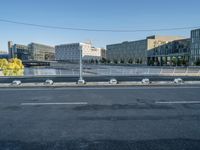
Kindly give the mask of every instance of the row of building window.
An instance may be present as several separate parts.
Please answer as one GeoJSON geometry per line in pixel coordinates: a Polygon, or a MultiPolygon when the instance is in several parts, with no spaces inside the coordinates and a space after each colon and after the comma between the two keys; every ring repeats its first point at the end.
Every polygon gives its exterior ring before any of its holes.
{"type": "Polygon", "coordinates": [[[194,38],[200,38],[200,30],[194,30],[193,32],[192,30],[191,36],[194,38]]]}
{"type": "Polygon", "coordinates": [[[194,55],[199,55],[200,53],[200,49],[193,49],[192,51],[191,49],[191,54],[194,55]]]}

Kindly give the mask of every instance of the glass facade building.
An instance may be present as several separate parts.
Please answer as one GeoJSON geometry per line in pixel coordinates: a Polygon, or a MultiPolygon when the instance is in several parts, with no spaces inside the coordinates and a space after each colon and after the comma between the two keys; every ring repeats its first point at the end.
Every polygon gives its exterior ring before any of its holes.
{"type": "Polygon", "coordinates": [[[190,64],[192,65],[196,65],[194,64],[198,61],[200,61],[200,29],[195,29],[197,30],[192,30],[191,33],[191,44],[190,59],[190,64]]]}
{"type": "Polygon", "coordinates": [[[55,60],[55,48],[50,46],[44,45],[42,44],[32,43],[28,45],[28,48],[30,52],[31,58],[34,60],[40,61],[49,60],[55,60]]]}
{"type": "Polygon", "coordinates": [[[42,44],[32,43],[27,46],[26,45],[14,44],[13,45],[11,41],[8,42],[8,46],[9,54],[10,58],[14,58],[16,57],[22,60],[33,60],[40,61],[51,60],[55,60],[55,48],[50,46],[44,45],[42,44]]]}
{"type": "Polygon", "coordinates": [[[177,62],[182,61],[180,62],[184,62],[184,65],[188,65],[189,64],[190,46],[190,39],[180,39],[182,40],[177,40],[170,42],[167,43],[149,50],[148,53],[148,65],[174,65],[173,62],[174,64],[173,60],[176,59],[177,62]]]}
{"type": "Polygon", "coordinates": [[[146,65],[148,62],[147,57],[148,51],[152,49],[160,46],[172,41],[180,39],[183,39],[183,37],[175,36],[160,36],[152,35],[154,36],[150,36],[145,39],[136,41],[127,42],[119,43],[120,44],[107,45],[107,52],[106,50],[107,59],[111,61],[111,62],[118,63],[122,62],[127,63],[131,62],[134,63],[139,64],[137,63],[146,65]]]}

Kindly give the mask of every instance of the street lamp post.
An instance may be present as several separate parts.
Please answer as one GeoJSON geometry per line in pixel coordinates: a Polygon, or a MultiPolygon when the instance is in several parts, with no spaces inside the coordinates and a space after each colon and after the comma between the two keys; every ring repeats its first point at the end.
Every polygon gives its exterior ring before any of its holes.
{"type": "Polygon", "coordinates": [[[81,61],[79,61],[80,67],[80,75],[79,73],[80,77],[79,80],[83,80],[82,73],[82,46],[80,46],[80,56],[79,60],[81,61]]]}
{"type": "Polygon", "coordinates": [[[85,82],[83,78],[83,69],[82,56],[82,47],[81,44],[79,48],[81,49],[79,51],[80,53],[79,63],[81,64],[79,64],[80,66],[79,72],[80,70],[79,74],[79,77],[78,84],[85,84],[85,82]]]}

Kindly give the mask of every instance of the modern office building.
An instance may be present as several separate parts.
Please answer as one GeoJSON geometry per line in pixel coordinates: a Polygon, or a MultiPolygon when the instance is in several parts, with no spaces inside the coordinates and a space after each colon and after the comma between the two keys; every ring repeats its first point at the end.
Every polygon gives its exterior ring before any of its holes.
{"type": "Polygon", "coordinates": [[[65,61],[74,62],[78,62],[80,58],[80,50],[82,50],[82,56],[84,61],[97,60],[99,60],[105,57],[105,49],[98,48],[92,47],[92,44],[90,43],[70,43],[72,44],[67,44],[59,45],[55,46],[55,59],[58,61],[65,61]]]}
{"type": "Polygon", "coordinates": [[[14,58],[16,57],[22,60],[34,60],[38,61],[53,60],[55,59],[55,48],[50,46],[44,45],[42,44],[32,43],[26,46],[27,45],[13,44],[13,42],[11,41],[8,42],[8,46],[9,54],[10,58],[14,58]]]}
{"type": "Polygon", "coordinates": [[[90,47],[90,49],[85,51],[83,51],[83,60],[88,61],[94,60],[98,60],[98,61],[102,59],[102,58],[106,58],[106,56],[105,49],[101,48],[90,47]]]}
{"type": "Polygon", "coordinates": [[[173,41],[185,39],[185,37],[179,36],[161,36],[153,35],[155,36],[150,36],[146,38],[147,40],[147,50],[151,50],[152,49],[166,44],[173,41]]]}
{"type": "Polygon", "coordinates": [[[147,48],[147,44],[146,40],[138,40],[140,41],[125,42],[116,44],[108,45],[107,46],[106,55],[108,60],[110,60],[112,62],[121,63],[119,62],[124,61],[126,63],[130,61],[133,61],[135,63],[145,63],[146,61],[146,53],[145,55],[147,48]]]}
{"type": "Polygon", "coordinates": [[[27,60],[31,59],[30,50],[29,51],[28,46],[19,44],[13,44],[10,40],[8,43],[9,56],[10,58],[14,58],[16,57],[22,60],[27,60]]]}
{"type": "Polygon", "coordinates": [[[8,41],[8,50],[9,56],[10,58],[14,58],[15,53],[13,47],[13,42],[12,41],[8,41]]]}
{"type": "Polygon", "coordinates": [[[134,63],[147,64],[147,54],[148,50],[152,49],[156,47],[160,46],[172,41],[180,39],[183,39],[183,37],[173,36],[150,36],[145,39],[137,41],[127,42],[119,43],[117,44],[107,45],[107,49],[106,53],[107,59],[111,61],[112,62],[118,63],[122,62],[127,63],[131,62],[134,63]]]}
{"type": "Polygon", "coordinates": [[[195,65],[199,60],[200,62],[200,29],[195,29],[197,30],[192,30],[191,33],[191,43],[190,58],[190,63],[191,65],[195,65]]]}
{"type": "Polygon", "coordinates": [[[28,45],[28,48],[31,54],[32,59],[38,61],[51,60],[55,60],[55,48],[51,46],[40,44],[36,43],[32,43],[28,45]]]}
{"type": "Polygon", "coordinates": [[[191,37],[187,39],[186,38],[184,39],[175,40],[175,41],[164,44],[164,45],[153,48],[148,51],[148,64],[150,65],[154,64],[159,65],[195,65],[200,64],[200,29],[196,29],[191,31],[191,37]]]}
{"type": "Polygon", "coordinates": [[[179,39],[181,40],[177,40],[170,42],[169,42],[160,46],[156,46],[155,48],[150,49],[147,51],[147,55],[148,65],[183,65],[187,65],[189,64],[190,50],[190,39],[179,39]]]}
{"type": "Polygon", "coordinates": [[[8,59],[9,57],[8,52],[1,50],[0,51],[0,59],[5,59],[3,58],[8,59]]]}

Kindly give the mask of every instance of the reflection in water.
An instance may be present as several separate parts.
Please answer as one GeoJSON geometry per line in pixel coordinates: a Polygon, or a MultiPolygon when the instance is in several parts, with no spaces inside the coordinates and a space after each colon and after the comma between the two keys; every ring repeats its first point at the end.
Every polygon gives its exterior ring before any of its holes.
{"type": "Polygon", "coordinates": [[[41,68],[25,68],[25,76],[34,75],[56,75],[56,69],[41,68]]]}
{"type": "Polygon", "coordinates": [[[24,69],[5,69],[2,71],[2,75],[5,76],[24,76],[24,69]]]}
{"type": "Polygon", "coordinates": [[[24,75],[27,76],[34,76],[49,75],[73,75],[78,73],[78,71],[63,69],[46,68],[40,67],[32,67],[30,68],[25,68],[25,70],[24,75]]]}

